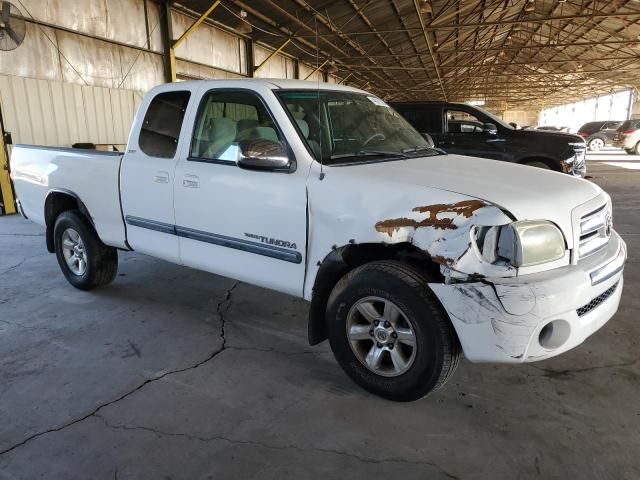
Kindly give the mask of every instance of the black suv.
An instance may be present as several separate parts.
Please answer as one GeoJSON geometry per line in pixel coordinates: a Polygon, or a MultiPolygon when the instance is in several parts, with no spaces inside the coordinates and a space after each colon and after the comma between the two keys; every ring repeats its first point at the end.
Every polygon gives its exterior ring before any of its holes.
{"type": "Polygon", "coordinates": [[[587,148],[592,151],[598,151],[606,145],[611,145],[619,127],[622,125],[623,121],[595,121],[593,122],[589,122],[580,127],[577,133],[586,140],[587,148]]]}
{"type": "Polygon", "coordinates": [[[517,129],[483,109],[461,103],[431,102],[393,102],[389,104],[422,134],[427,134],[433,139],[435,146],[451,153],[487,158],[524,164],[563,172],[582,177],[586,175],[586,164],[585,160],[586,148],[584,140],[578,136],[564,133],[517,129]]]}

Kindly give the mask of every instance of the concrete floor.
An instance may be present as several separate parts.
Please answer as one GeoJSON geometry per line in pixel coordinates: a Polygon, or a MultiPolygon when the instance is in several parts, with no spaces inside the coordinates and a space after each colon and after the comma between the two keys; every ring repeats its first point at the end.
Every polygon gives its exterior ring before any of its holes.
{"type": "Polygon", "coordinates": [[[126,479],[291,478],[356,479],[389,475],[404,479],[527,479],[531,478],[632,479],[640,478],[640,321],[640,296],[632,294],[640,284],[640,193],[640,172],[593,162],[589,172],[615,199],[615,226],[628,243],[630,255],[621,310],[615,318],[585,344],[561,357],[533,365],[501,366],[463,364],[447,387],[435,395],[411,404],[392,403],[370,395],[351,384],[333,359],[326,344],[313,348],[306,346],[306,304],[292,298],[134,254],[122,253],[119,277],[111,286],[91,294],[72,289],[59,272],[55,257],[46,253],[41,229],[16,216],[0,218],[0,479],[126,479]]]}

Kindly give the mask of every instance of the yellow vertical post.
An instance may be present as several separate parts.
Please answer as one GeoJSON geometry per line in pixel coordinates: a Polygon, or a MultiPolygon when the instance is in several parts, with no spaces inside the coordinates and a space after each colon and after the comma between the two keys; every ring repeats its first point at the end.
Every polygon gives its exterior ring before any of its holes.
{"type": "Polygon", "coordinates": [[[171,82],[176,82],[177,80],[177,74],[176,63],[175,50],[174,46],[169,49],[169,66],[170,70],[171,82]]]}
{"type": "Polygon", "coordinates": [[[0,190],[2,194],[2,202],[4,206],[4,214],[12,214],[16,212],[13,191],[9,176],[9,169],[8,158],[6,152],[4,140],[4,132],[3,133],[0,128],[0,190]]]}
{"type": "MultiPolygon", "coordinates": [[[[207,10],[196,19],[192,25],[188,27],[182,35],[178,39],[171,41],[169,51],[169,66],[171,81],[175,82],[177,79],[176,58],[175,53],[176,48],[206,19],[221,2],[221,0],[215,0],[207,10]]],[[[170,12],[170,9],[166,10],[170,12]]],[[[169,29],[170,33],[171,29],[169,29]]]]}

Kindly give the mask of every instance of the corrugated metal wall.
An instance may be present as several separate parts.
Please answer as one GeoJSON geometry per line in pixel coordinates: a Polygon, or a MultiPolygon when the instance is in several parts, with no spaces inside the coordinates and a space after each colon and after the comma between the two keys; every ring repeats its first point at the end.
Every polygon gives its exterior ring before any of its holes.
{"type": "MultiPolygon", "coordinates": [[[[24,43],[14,51],[0,52],[0,102],[6,130],[12,133],[14,143],[30,143],[59,146],[68,146],[79,141],[124,146],[135,111],[144,91],[164,82],[162,50],[161,22],[165,21],[160,6],[152,1],[144,0],[21,0],[15,3],[26,18],[31,18],[40,23],[28,22],[24,43]]],[[[246,39],[205,23],[199,26],[176,50],[177,73],[179,79],[241,78],[247,75],[249,61],[260,64],[274,51],[261,45],[254,45],[254,59],[247,59],[246,39]]],[[[255,74],[263,78],[295,78],[296,62],[289,56],[277,54],[255,74]]],[[[194,20],[193,16],[173,10],[171,16],[174,39],[179,37],[194,20]]],[[[316,68],[311,65],[299,64],[299,78],[305,78],[316,68]]],[[[322,80],[323,72],[316,72],[308,80],[322,80]]]]}
{"type": "Polygon", "coordinates": [[[310,81],[323,81],[323,71],[318,71],[313,73],[316,67],[300,63],[299,68],[299,73],[300,79],[306,79],[310,81]]]}
{"type": "Polygon", "coordinates": [[[148,2],[148,12],[150,36],[147,40],[143,0],[22,0],[17,5],[25,17],[100,38],[94,38],[59,29],[27,22],[24,44],[14,50],[0,54],[0,73],[2,74],[112,88],[145,91],[164,81],[162,55],[161,57],[162,41],[159,27],[159,8],[154,2],[148,2]],[[114,41],[149,50],[145,51],[113,43],[114,41]]]}
{"type": "MultiPolygon", "coordinates": [[[[176,57],[185,60],[239,74],[247,74],[245,41],[241,38],[206,24],[202,24],[187,37],[176,49],[176,57]]],[[[172,12],[172,26],[174,38],[179,38],[190,25],[194,22],[193,18],[177,12],[172,12]]]]}
{"type": "MultiPolygon", "coordinates": [[[[276,54],[262,67],[255,74],[256,77],[263,78],[286,78],[291,79],[295,78],[295,61],[291,58],[280,54],[276,54]]],[[[261,65],[273,51],[256,44],[254,50],[255,65],[261,65]]]]}
{"type": "Polygon", "coordinates": [[[106,145],[115,145],[120,149],[124,149],[133,117],[142,97],[140,92],[121,89],[86,86],[69,83],[4,75],[0,75],[0,105],[2,109],[5,129],[12,134],[14,144],[21,143],[57,146],[69,146],[78,142],[89,142],[106,145]]]}

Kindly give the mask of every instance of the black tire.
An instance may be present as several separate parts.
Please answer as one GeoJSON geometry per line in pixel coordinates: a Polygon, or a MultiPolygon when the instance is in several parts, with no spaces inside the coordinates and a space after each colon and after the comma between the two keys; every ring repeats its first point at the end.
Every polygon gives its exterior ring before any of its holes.
{"type": "Polygon", "coordinates": [[[428,279],[412,268],[397,261],[379,261],[366,264],[351,271],[338,282],[330,296],[327,307],[327,324],[329,341],[335,357],[342,368],[353,381],[371,393],[396,401],[411,401],[419,399],[443,386],[455,371],[461,357],[461,347],[454,329],[446,313],[433,293],[427,285],[428,279]],[[415,333],[416,347],[414,360],[405,372],[397,376],[390,377],[377,374],[364,365],[354,353],[347,337],[347,318],[352,307],[360,300],[373,296],[383,298],[395,304],[410,322],[415,333]]]}
{"type": "Polygon", "coordinates": [[[54,248],[59,265],[64,275],[70,284],[79,289],[87,291],[106,285],[113,281],[117,273],[118,262],[117,249],[104,245],[98,237],[93,227],[86,218],[78,211],[64,211],[57,217],[54,228],[54,248]],[[69,228],[80,235],[86,254],[86,266],[82,274],[77,274],[72,271],[63,253],[62,240],[63,235],[69,228]]]}
{"type": "Polygon", "coordinates": [[[523,164],[529,166],[544,169],[550,170],[551,168],[546,162],[539,160],[533,160],[529,161],[523,162],[523,164]]]}
{"type": "Polygon", "coordinates": [[[589,151],[600,151],[602,147],[606,146],[606,141],[604,138],[598,137],[594,137],[589,139],[587,143],[587,147],[589,151]],[[598,145],[602,142],[602,146],[598,145]]]}
{"type": "Polygon", "coordinates": [[[640,155],[640,142],[639,142],[635,145],[634,150],[634,152],[636,155],[640,155]]]}

